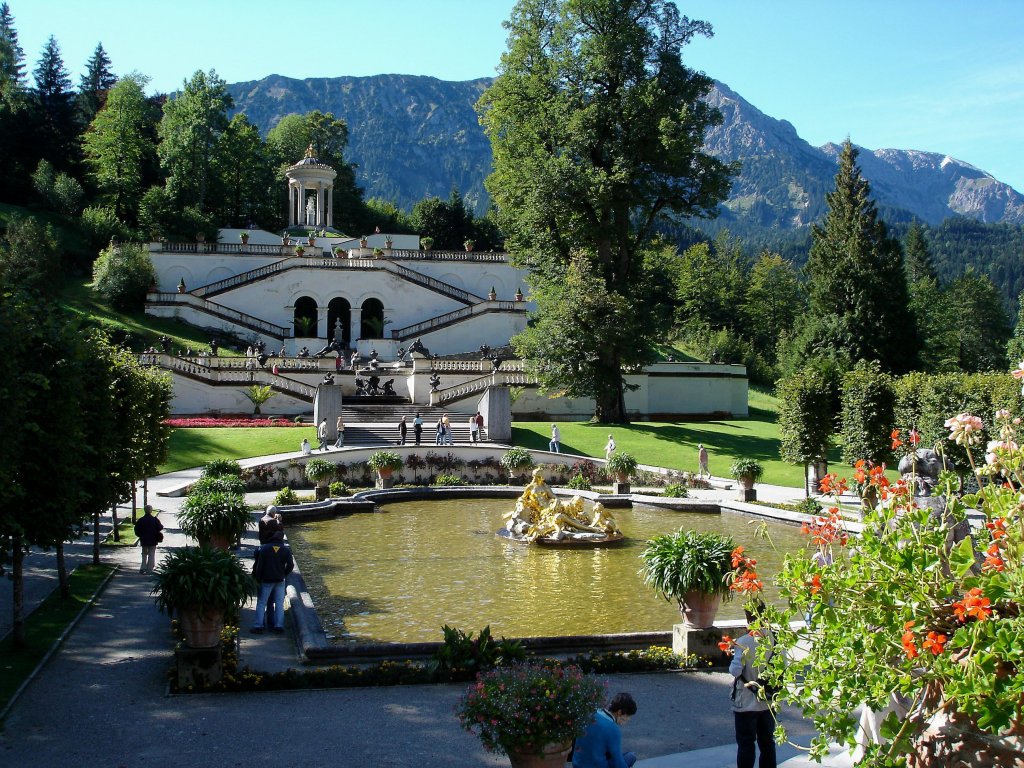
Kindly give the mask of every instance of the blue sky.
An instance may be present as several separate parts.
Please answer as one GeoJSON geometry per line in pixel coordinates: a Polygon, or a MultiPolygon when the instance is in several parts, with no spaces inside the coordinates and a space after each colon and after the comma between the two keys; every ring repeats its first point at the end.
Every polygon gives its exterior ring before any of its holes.
{"type": "MultiPolygon", "coordinates": [[[[768,115],[791,122],[803,138],[815,145],[846,138],[870,149],[888,147],[945,153],[977,166],[1024,193],[1024,2],[1017,0],[679,0],[681,13],[711,22],[716,32],[711,40],[698,40],[683,52],[687,63],[722,81],[768,115]]],[[[196,69],[214,69],[229,82],[256,80],[273,73],[299,78],[390,73],[419,74],[454,80],[493,75],[506,40],[501,24],[508,16],[514,0],[276,0],[177,0],[172,3],[132,0],[8,0],[30,71],[50,33],[56,36],[75,83],[97,42],[101,40],[119,74],[135,69],[151,77],[152,90],[173,91],[196,69]]]]}

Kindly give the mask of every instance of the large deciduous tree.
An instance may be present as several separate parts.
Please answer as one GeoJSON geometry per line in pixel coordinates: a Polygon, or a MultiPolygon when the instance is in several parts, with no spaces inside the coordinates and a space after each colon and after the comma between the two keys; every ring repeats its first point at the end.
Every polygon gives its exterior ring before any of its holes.
{"type": "Polygon", "coordinates": [[[119,220],[133,224],[143,182],[143,170],[154,158],[156,149],[151,139],[152,110],[143,91],[149,79],[138,73],[130,73],[115,84],[107,96],[105,108],[98,112],[84,137],[84,146],[87,163],[104,202],[113,209],[119,220]]]}
{"type": "Polygon", "coordinates": [[[877,360],[885,372],[900,373],[912,370],[917,362],[918,338],[911,310],[899,243],[889,236],[885,224],[879,219],[874,201],[870,197],[870,187],[856,162],[857,150],[847,138],[840,155],[834,190],[826,196],[828,208],[824,221],[813,228],[811,248],[807,266],[809,309],[799,341],[804,347],[799,353],[805,358],[821,357],[848,361],[848,366],[860,360],[877,360]]]}
{"type": "Polygon", "coordinates": [[[605,422],[626,421],[623,372],[654,360],[654,341],[669,329],[670,317],[644,293],[648,262],[657,251],[651,243],[658,220],[692,216],[711,217],[727,194],[732,169],[702,151],[706,131],[721,121],[721,114],[702,99],[712,88],[712,79],[683,65],[681,49],[697,35],[711,36],[711,25],[681,16],[673,3],[662,0],[519,0],[506,24],[510,45],[501,60],[498,77],[477,106],[493,148],[494,171],[487,181],[509,249],[518,263],[529,268],[534,291],[557,305],[559,292],[575,302],[574,286],[566,279],[572,268],[592,282],[595,300],[628,316],[635,335],[623,334],[599,316],[597,326],[563,312],[556,323],[550,314],[538,313],[530,334],[516,342],[522,354],[545,354],[548,347],[530,342],[555,334],[594,339],[590,355],[577,357],[574,367],[548,358],[537,360],[539,377],[546,390],[576,391],[596,399],[595,419],[605,422]]]}
{"type": "Polygon", "coordinates": [[[164,113],[159,129],[160,143],[158,149],[161,165],[167,175],[166,189],[175,204],[182,207],[192,207],[203,213],[210,210],[210,195],[217,187],[215,169],[218,140],[229,124],[228,113],[234,102],[227,90],[225,81],[212,70],[208,73],[198,71],[185,83],[181,92],[166,102],[163,109],[164,113]]]}

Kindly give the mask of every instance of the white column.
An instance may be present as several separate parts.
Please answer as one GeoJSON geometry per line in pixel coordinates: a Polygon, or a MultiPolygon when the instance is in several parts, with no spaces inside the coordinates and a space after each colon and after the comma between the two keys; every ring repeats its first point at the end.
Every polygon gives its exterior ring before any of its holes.
{"type": "Polygon", "coordinates": [[[361,326],[361,313],[362,311],[360,307],[353,307],[350,311],[350,343],[354,348],[356,341],[360,338],[361,326]]]}
{"type": "Polygon", "coordinates": [[[288,195],[289,203],[288,226],[291,227],[295,225],[295,188],[293,183],[289,180],[288,195]]]}
{"type": "Polygon", "coordinates": [[[323,190],[323,184],[318,182],[317,188],[316,207],[316,226],[318,227],[323,226],[324,222],[323,190]]]}
{"type": "Polygon", "coordinates": [[[326,189],[327,201],[327,227],[333,227],[333,184],[329,184],[326,189]]]}

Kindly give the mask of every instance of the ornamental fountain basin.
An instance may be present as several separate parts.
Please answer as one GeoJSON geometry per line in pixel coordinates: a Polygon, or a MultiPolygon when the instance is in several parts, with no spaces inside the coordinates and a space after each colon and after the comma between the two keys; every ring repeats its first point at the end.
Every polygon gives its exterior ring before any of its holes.
{"type": "MultiPolygon", "coordinates": [[[[762,572],[769,576],[779,568],[786,552],[798,552],[807,542],[798,527],[723,510],[721,514],[677,511],[641,505],[615,510],[615,519],[626,540],[611,548],[568,549],[526,546],[494,536],[513,503],[509,498],[422,500],[380,504],[376,511],[287,525],[289,540],[327,636],[336,645],[389,642],[402,643],[439,641],[443,624],[474,632],[490,624],[494,636],[523,637],[613,634],[631,632],[667,632],[680,621],[678,609],[642,583],[640,553],[649,537],[683,528],[728,533],[758,559],[762,572]],[[763,525],[776,549],[756,534],[763,525]]],[[[741,601],[725,602],[719,618],[741,618],[741,601]]],[[[766,578],[767,600],[778,598],[766,578]]]]}

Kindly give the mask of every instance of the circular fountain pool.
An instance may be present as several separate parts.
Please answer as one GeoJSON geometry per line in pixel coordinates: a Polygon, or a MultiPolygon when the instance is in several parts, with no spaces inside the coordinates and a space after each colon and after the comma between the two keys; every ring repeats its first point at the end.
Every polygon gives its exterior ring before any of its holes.
{"type": "MultiPolygon", "coordinates": [[[[615,516],[628,541],[611,549],[568,550],[523,546],[494,536],[511,504],[509,499],[415,501],[381,506],[379,511],[287,526],[289,538],[324,627],[334,643],[439,641],[443,624],[474,632],[489,624],[494,635],[512,637],[574,635],[668,630],[680,620],[677,606],[657,596],[639,577],[640,554],[648,538],[683,527],[728,533],[758,559],[760,572],[768,577],[779,568],[784,553],[799,550],[807,540],[796,527],[770,522],[765,525],[777,550],[755,534],[762,521],[724,511],[722,515],[679,512],[644,506],[615,510],[615,516]]],[[[739,600],[723,604],[720,618],[739,618],[742,614],[739,600]]]]}

